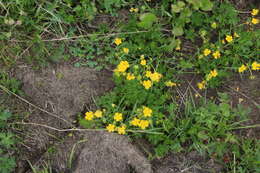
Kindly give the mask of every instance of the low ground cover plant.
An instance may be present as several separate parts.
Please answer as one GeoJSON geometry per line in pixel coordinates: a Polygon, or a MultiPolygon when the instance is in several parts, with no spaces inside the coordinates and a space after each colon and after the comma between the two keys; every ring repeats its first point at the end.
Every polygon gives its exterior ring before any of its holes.
{"type": "MultiPolygon", "coordinates": [[[[165,0],[161,1],[149,0],[138,1],[134,0],[125,1],[121,0],[99,1],[81,0],[77,1],[69,0],[42,1],[26,0],[1,0],[0,5],[0,67],[4,66],[0,74],[0,84],[8,88],[14,93],[21,95],[19,88],[20,84],[17,80],[10,78],[4,70],[15,67],[19,61],[32,65],[36,69],[59,62],[68,61],[76,67],[91,67],[97,70],[112,69],[115,89],[96,100],[97,109],[86,112],[84,116],[79,117],[80,124],[86,128],[101,128],[107,131],[129,136],[135,138],[144,138],[149,141],[154,148],[154,156],[161,157],[170,152],[180,152],[196,150],[223,164],[226,171],[249,172],[259,172],[259,144],[257,140],[238,136],[233,132],[241,127],[240,123],[246,121],[246,116],[249,112],[243,110],[240,105],[236,107],[230,105],[230,99],[223,93],[215,100],[202,99],[196,104],[192,95],[186,101],[184,107],[180,107],[175,89],[182,84],[182,80],[178,76],[192,73],[199,75],[200,79],[194,87],[198,95],[205,90],[221,86],[233,73],[238,73],[242,76],[247,72],[253,81],[260,69],[259,52],[260,46],[259,9],[252,5],[246,10],[237,9],[230,1],[194,0],[165,0]]],[[[8,167],[3,169],[8,173],[14,166],[14,160],[2,156],[6,151],[0,151],[0,162],[5,162],[8,167]]],[[[5,141],[12,140],[12,135],[3,130],[0,137],[0,144],[8,148],[5,141]]],[[[5,118],[7,114],[3,110],[0,114],[5,118]]]]}

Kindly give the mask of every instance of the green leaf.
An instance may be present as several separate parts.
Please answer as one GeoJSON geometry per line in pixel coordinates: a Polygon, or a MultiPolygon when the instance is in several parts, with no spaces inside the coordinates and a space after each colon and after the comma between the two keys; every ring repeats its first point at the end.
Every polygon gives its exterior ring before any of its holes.
{"type": "Polygon", "coordinates": [[[183,35],[184,32],[182,27],[178,26],[179,27],[174,27],[172,31],[175,36],[179,36],[183,35]]]}
{"type": "Polygon", "coordinates": [[[177,4],[178,7],[183,8],[185,5],[186,4],[182,1],[178,1],[177,4]]]}
{"type": "Polygon", "coordinates": [[[180,12],[182,8],[176,5],[172,5],[171,7],[172,9],[172,13],[179,13],[180,12]]]}
{"type": "Polygon", "coordinates": [[[211,11],[213,7],[213,3],[209,0],[201,0],[200,8],[204,11],[211,11]]]}
{"type": "Polygon", "coordinates": [[[153,23],[157,21],[157,17],[152,13],[145,13],[140,15],[140,21],[142,21],[138,23],[138,26],[142,28],[149,29],[153,24],[153,23]]]}

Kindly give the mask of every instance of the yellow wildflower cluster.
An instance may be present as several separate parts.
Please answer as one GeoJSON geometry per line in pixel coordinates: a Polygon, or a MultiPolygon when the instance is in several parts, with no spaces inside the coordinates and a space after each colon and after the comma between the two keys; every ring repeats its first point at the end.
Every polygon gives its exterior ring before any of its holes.
{"type": "MultiPolygon", "coordinates": [[[[148,127],[149,127],[149,120],[145,119],[140,119],[136,117],[134,118],[130,121],[130,123],[131,125],[137,127],[139,127],[144,130],[145,129],[148,127]]],[[[148,108],[150,107],[143,106],[142,113],[142,115],[141,116],[145,118],[153,116],[152,115],[152,111],[153,113],[152,109],[148,108]]]]}
{"type": "Polygon", "coordinates": [[[145,74],[146,77],[150,79],[149,80],[145,80],[140,83],[146,88],[144,89],[148,89],[152,87],[153,82],[159,82],[162,77],[162,74],[161,74],[157,72],[146,71],[145,74]]]}
{"type": "MultiPolygon", "coordinates": [[[[259,10],[257,9],[252,9],[251,14],[252,16],[256,16],[259,12],[259,10]]],[[[255,18],[256,17],[252,17],[251,22],[253,24],[258,24],[259,23],[259,19],[255,18]]]]}
{"type": "Polygon", "coordinates": [[[126,61],[121,61],[117,66],[117,68],[113,71],[116,72],[125,72],[129,67],[130,66],[128,62],[126,61]]]}
{"type": "Polygon", "coordinates": [[[218,74],[217,70],[215,69],[211,71],[210,72],[207,76],[206,79],[208,81],[213,78],[217,76],[218,74]]]}
{"type": "Polygon", "coordinates": [[[103,112],[100,110],[95,110],[97,111],[93,113],[92,111],[88,112],[85,113],[85,119],[89,121],[94,119],[96,117],[97,118],[101,118],[103,116],[103,112]]]}
{"type": "MultiPolygon", "coordinates": [[[[106,130],[109,132],[112,132],[117,131],[119,135],[120,134],[126,134],[126,125],[122,124],[118,127],[117,128],[115,124],[109,124],[106,126],[106,130]]],[[[113,118],[115,122],[119,122],[123,121],[123,117],[122,113],[118,112],[116,112],[113,117],[113,118]]]]}
{"type": "MultiPolygon", "coordinates": [[[[256,62],[253,62],[251,66],[252,68],[250,69],[255,70],[260,70],[260,63],[259,63],[255,61],[256,62]]],[[[245,66],[244,64],[242,65],[238,68],[238,72],[241,73],[245,71],[246,69],[247,71],[247,66],[245,66]]]]}

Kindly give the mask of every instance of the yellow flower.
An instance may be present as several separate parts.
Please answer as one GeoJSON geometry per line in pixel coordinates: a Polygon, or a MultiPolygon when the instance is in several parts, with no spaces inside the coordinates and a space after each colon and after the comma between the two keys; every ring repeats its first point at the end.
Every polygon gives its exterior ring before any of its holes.
{"type": "Polygon", "coordinates": [[[181,48],[182,47],[178,46],[174,49],[176,50],[180,50],[181,48]]]}
{"type": "Polygon", "coordinates": [[[260,70],[260,64],[255,61],[255,62],[252,63],[252,70],[260,70]]]}
{"type": "Polygon", "coordinates": [[[259,10],[257,9],[252,9],[251,14],[252,16],[256,16],[258,14],[259,10]]]}
{"type": "Polygon", "coordinates": [[[129,73],[127,73],[127,75],[126,79],[129,80],[134,80],[135,78],[135,76],[133,74],[129,73]]]}
{"type": "Polygon", "coordinates": [[[125,132],[126,128],[126,127],[127,126],[123,125],[122,126],[117,128],[118,134],[122,134],[122,135],[126,134],[126,130],[125,132]]]}
{"type": "Polygon", "coordinates": [[[129,67],[129,63],[126,61],[121,61],[118,65],[116,69],[113,71],[118,72],[125,72],[129,67]]]}
{"type": "Polygon", "coordinates": [[[221,56],[220,51],[216,51],[212,54],[215,59],[221,58],[219,57],[221,56]]]}
{"type": "Polygon", "coordinates": [[[144,59],[142,59],[140,63],[141,65],[145,66],[146,64],[146,60],[144,59]]]}
{"type": "Polygon", "coordinates": [[[154,82],[159,82],[159,81],[162,76],[160,73],[156,72],[150,74],[150,79],[154,82]]]}
{"type": "Polygon", "coordinates": [[[143,115],[146,117],[150,117],[151,116],[153,111],[151,111],[153,110],[145,106],[143,106],[143,115]]]}
{"type": "Polygon", "coordinates": [[[127,48],[123,48],[123,52],[126,54],[130,53],[129,52],[129,49],[127,48]]]}
{"type": "Polygon", "coordinates": [[[206,48],[203,52],[204,56],[208,56],[211,52],[211,50],[207,49],[206,48]]]}
{"type": "Polygon", "coordinates": [[[149,121],[147,120],[140,120],[139,125],[140,128],[144,130],[146,128],[149,126],[149,121]]]}
{"type": "Polygon", "coordinates": [[[129,123],[134,126],[138,126],[140,122],[140,119],[136,118],[135,118],[129,123]]]}
{"type": "Polygon", "coordinates": [[[240,73],[244,72],[247,68],[244,64],[243,65],[242,64],[240,68],[239,66],[238,72],[240,73]]]}
{"type": "Polygon", "coordinates": [[[138,8],[132,8],[134,7],[130,8],[131,9],[128,11],[133,12],[137,13],[139,10],[138,8]]]}
{"type": "Polygon", "coordinates": [[[217,70],[215,69],[213,70],[209,73],[213,76],[211,77],[216,77],[218,74],[217,70]]]}
{"type": "Polygon", "coordinates": [[[102,112],[101,110],[95,110],[97,111],[93,114],[98,118],[101,118],[103,113],[102,112]]]}
{"type": "Polygon", "coordinates": [[[197,83],[198,88],[201,90],[206,88],[206,81],[202,80],[204,81],[197,83]]]}
{"type": "Polygon", "coordinates": [[[122,39],[120,38],[115,38],[114,42],[117,46],[121,44],[122,43],[122,39]]]}
{"type": "Polygon", "coordinates": [[[114,120],[118,122],[118,121],[122,121],[123,120],[122,113],[117,113],[119,112],[115,113],[114,118],[114,120]]]}
{"type": "Polygon", "coordinates": [[[166,81],[165,84],[167,87],[172,87],[177,85],[177,84],[171,81],[166,81]]]}
{"type": "Polygon", "coordinates": [[[233,37],[230,35],[226,35],[226,38],[225,38],[228,43],[232,42],[233,41],[233,37]]]}
{"type": "Polygon", "coordinates": [[[85,115],[85,119],[87,120],[91,120],[95,117],[94,116],[93,112],[86,112],[85,115]]]}
{"type": "Polygon", "coordinates": [[[255,18],[252,18],[251,22],[253,23],[251,24],[258,24],[259,23],[259,19],[255,18]]]}
{"type": "Polygon", "coordinates": [[[240,37],[235,31],[234,36],[234,37],[238,37],[236,38],[240,37]]]}
{"type": "Polygon", "coordinates": [[[151,71],[146,71],[145,76],[149,78],[150,78],[150,77],[152,73],[151,71]]]}
{"type": "Polygon", "coordinates": [[[225,39],[221,40],[222,44],[225,44],[225,40],[223,40],[225,39]]]}
{"type": "Polygon", "coordinates": [[[153,83],[149,80],[146,80],[142,82],[142,85],[146,88],[144,89],[148,89],[151,88],[152,84],[153,83]]]}
{"type": "Polygon", "coordinates": [[[212,28],[216,29],[217,27],[217,23],[215,22],[214,21],[211,25],[212,28]]]}
{"type": "Polygon", "coordinates": [[[111,124],[107,125],[109,126],[106,126],[107,131],[110,132],[114,132],[115,130],[115,125],[111,124]]]}

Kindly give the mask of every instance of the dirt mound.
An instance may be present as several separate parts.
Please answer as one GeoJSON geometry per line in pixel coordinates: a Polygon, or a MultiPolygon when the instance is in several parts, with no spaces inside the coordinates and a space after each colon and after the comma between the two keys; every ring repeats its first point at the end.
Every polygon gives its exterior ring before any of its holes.
{"type": "Polygon", "coordinates": [[[47,110],[56,114],[69,121],[73,119],[72,116],[83,110],[84,106],[92,101],[93,97],[99,95],[112,88],[113,84],[111,81],[111,73],[105,72],[97,72],[91,69],[87,68],[77,68],[70,66],[62,65],[58,65],[60,66],[46,68],[39,71],[35,71],[30,68],[24,68],[18,69],[16,73],[18,78],[22,81],[23,85],[22,89],[28,97],[29,96],[33,103],[38,105],[47,110]]]}
{"type": "Polygon", "coordinates": [[[100,95],[109,90],[113,87],[113,83],[111,79],[111,73],[107,72],[100,72],[87,68],[76,68],[69,65],[57,65],[57,66],[45,68],[38,71],[33,70],[32,68],[25,66],[19,68],[15,70],[15,77],[22,81],[22,89],[25,94],[25,98],[31,103],[51,113],[50,114],[40,111],[32,106],[28,106],[29,116],[24,119],[24,122],[31,123],[32,126],[25,126],[23,130],[25,149],[22,160],[29,160],[33,163],[40,159],[42,154],[46,152],[54,143],[63,139],[65,133],[58,132],[38,125],[36,124],[41,124],[53,127],[58,129],[69,128],[73,126],[72,122],[76,119],[76,115],[85,109],[85,107],[90,106],[93,102],[93,97],[100,95]]]}
{"type": "Polygon", "coordinates": [[[132,145],[129,141],[127,137],[119,135],[113,133],[101,132],[87,132],[82,135],[80,139],[76,137],[72,140],[67,140],[62,144],[57,146],[57,151],[51,161],[53,166],[57,172],[62,172],[89,173],[129,173],[133,170],[137,173],[151,173],[152,171],[150,163],[146,159],[137,148],[132,145]]]}

